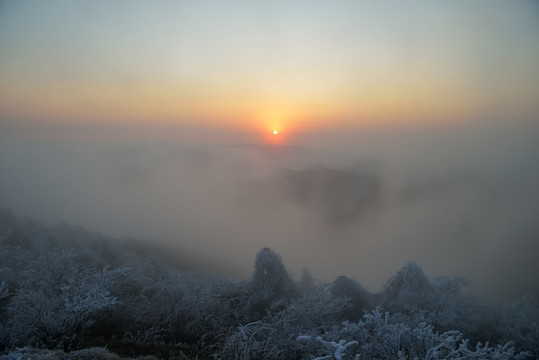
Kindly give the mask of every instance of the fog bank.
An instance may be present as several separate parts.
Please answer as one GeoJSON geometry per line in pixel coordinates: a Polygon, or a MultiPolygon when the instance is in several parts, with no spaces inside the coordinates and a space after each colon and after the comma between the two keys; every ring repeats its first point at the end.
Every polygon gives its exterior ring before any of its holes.
{"type": "Polygon", "coordinates": [[[342,274],[352,277],[374,292],[406,262],[415,261],[430,275],[461,275],[473,281],[472,291],[502,298],[516,298],[527,292],[539,295],[539,289],[534,274],[539,272],[536,256],[539,250],[539,193],[536,188],[539,181],[537,127],[533,122],[505,125],[491,123],[441,129],[399,129],[380,131],[355,129],[299,135],[289,145],[235,144],[212,140],[201,145],[188,141],[188,132],[179,137],[135,136],[119,139],[65,137],[56,139],[27,137],[9,131],[0,137],[0,207],[50,223],[64,221],[117,237],[133,237],[166,246],[181,254],[195,254],[210,272],[237,278],[250,277],[256,252],[266,246],[280,253],[289,269],[297,279],[305,267],[317,278],[329,281],[342,274]]]}

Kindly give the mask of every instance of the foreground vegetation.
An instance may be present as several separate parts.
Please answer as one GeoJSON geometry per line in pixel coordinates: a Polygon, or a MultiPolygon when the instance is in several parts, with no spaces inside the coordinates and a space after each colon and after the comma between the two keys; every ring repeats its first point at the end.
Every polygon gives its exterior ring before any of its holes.
{"type": "Polygon", "coordinates": [[[539,358],[539,305],[533,296],[527,295],[515,302],[498,305],[486,300],[463,295],[460,288],[468,283],[462,278],[440,278],[429,280],[415,262],[407,264],[376,294],[371,294],[353,279],[341,275],[331,284],[319,283],[305,270],[298,282],[290,277],[278,254],[266,248],[258,252],[251,281],[233,281],[219,278],[197,277],[163,264],[153,258],[143,257],[119,242],[77,227],[62,225],[48,228],[30,219],[19,218],[4,209],[0,214],[0,354],[0,359],[69,359],[170,358],[177,359],[212,358],[235,359],[508,359],[539,358]]]}

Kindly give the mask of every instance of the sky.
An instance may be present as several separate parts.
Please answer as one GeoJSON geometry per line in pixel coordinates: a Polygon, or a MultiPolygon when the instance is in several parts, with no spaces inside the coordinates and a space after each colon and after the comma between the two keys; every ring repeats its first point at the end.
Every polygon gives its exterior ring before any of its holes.
{"type": "Polygon", "coordinates": [[[251,275],[254,255],[266,245],[279,253],[294,276],[307,267],[318,280],[331,281],[338,275],[349,275],[374,292],[405,263],[415,260],[429,276],[459,275],[470,279],[476,291],[508,300],[530,291],[538,297],[539,204],[537,155],[539,151],[539,3],[535,1],[282,1],[58,1],[0,0],[0,206],[50,224],[64,221],[119,238],[133,237],[172,248],[171,253],[187,254],[217,274],[245,279],[251,275]]]}
{"type": "Polygon", "coordinates": [[[242,141],[258,142],[271,141],[263,134],[278,129],[283,136],[328,130],[335,127],[444,126],[493,118],[527,119],[537,114],[539,86],[539,49],[536,39],[539,27],[537,2],[478,1],[474,2],[390,1],[371,2],[351,1],[162,1],[149,3],[144,1],[53,1],[44,2],[24,1],[4,1],[0,3],[0,121],[19,127],[27,125],[39,132],[81,129],[108,134],[134,130],[181,134],[182,129],[216,129],[243,135],[242,141]]]}

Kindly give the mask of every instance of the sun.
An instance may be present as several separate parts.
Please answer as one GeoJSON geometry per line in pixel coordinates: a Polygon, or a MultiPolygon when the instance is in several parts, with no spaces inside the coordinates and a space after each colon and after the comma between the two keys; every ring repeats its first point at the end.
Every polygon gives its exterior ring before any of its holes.
{"type": "Polygon", "coordinates": [[[274,130],[273,133],[273,135],[276,135],[280,132],[278,130],[274,130]]]}

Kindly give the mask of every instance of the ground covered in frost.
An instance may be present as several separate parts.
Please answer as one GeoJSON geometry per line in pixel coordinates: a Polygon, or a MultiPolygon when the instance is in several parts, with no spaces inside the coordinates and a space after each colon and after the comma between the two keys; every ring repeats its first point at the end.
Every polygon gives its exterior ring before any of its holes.
{"type": "Polygon", "coordinates": [[[252,278],[248,281],[234,281],[226,279],[194,276],[164,264],[152,257],[144,257],[115,240],[66,224],[48,227],[30,219],[18,217],[9,211],[1,210],[0,218],[0,359],[193,359],[198,358],[253,359],[539,359],[539,306],[536,298],[527,294],[517,301],[503,304],[462,294],[461,287],[467,285],[466,279],[451,277],[429,279],[416,263],[405,264],[377,294],[371,294],[353,279],[341,275],[332,283],[317,282],[306,270],[297,281],[291,278],[277,253],[267,248],[261,249],[255,260],[252,278]]]}

